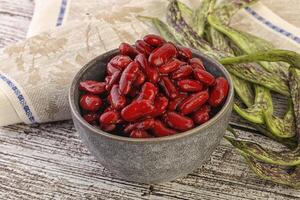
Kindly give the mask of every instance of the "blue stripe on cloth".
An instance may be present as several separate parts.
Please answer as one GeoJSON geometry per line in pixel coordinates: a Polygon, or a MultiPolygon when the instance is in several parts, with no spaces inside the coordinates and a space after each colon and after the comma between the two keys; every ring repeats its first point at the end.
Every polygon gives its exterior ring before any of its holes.
{"type": "Polygon", "coordinates": [[[36,123],[35,119],[29,107],[26,102],[25,98],[24,97],[21,93],[20,91],[15,84],[6,77],[4,75],[0,74],[0,79],[1,79],[6,82],[8,86],[12,89],[14,93],[17,97],[19,101],[19,102],[23,108],[24,111],[26,115],[31,123],[36,123]]]}
{"type": "Polygon", "coordinates": [[[57,21],[56,26],[61,26],[65,15],[67,4],[67,0],[61,0],[61,3],[59,15],[57,21]]]}
{"type": "Polygon", "coordinates": [[[293,34],[294,33],[289,32],[282,28],[274,24],[263,17],[259,15],[259,14],[249,7],[246,7],[245,10],[258,20],[273,30],[281,34],[290,39],[291,39],[297,43],[300,44],[300,37],[293,34]]]}

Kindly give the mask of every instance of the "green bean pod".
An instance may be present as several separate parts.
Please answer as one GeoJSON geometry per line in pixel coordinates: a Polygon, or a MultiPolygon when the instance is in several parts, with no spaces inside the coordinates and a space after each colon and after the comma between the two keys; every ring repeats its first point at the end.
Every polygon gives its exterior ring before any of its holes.
{"type": "Polygon", "coordinates": [[[178,2],[178,7],[181,12],[188,23],[192,23],[194,16],[194,11],[185,4],[183,2],[179,1],[178,2]]]}
{"type": "Polygon", "coordinates": [[[294,108],[295,117],[296,131],[296,136],[299,143],[300,141],[300,70],[299,70],[295,68],[290,68],[290,76],[289,83],[291,92],[291,96],[294,108]]]}
{"type": "Polygon", "coordinates": [[[204,0],[199,7],[195,10],[193,18],[193,26],[196,33],[198,33],[199,36],[203,36],[205,27],[206,19],[208,15],[214,8],[216,1],[217,0],[204,0]]]}

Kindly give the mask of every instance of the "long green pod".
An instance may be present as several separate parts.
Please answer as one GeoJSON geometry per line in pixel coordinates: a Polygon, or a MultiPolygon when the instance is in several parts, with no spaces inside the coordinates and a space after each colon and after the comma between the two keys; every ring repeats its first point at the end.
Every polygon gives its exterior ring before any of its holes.
{"type": "Polygon", "coordinates": [[[290,99],[287,112],[285,114],[283,119],[280,118],[275,116],[270,112],[266,111],[263,111],[264,120],[268,129],[275,135],[278,137],[283,138],[291,138],[295,136],[295,125],[294,116],[293,105],[290,99]]]}
{"type": "Polygon", "coordinates": [[[269,90],[257,85],[255,85],[255,97],[254,104],[248,108],[244,109],[235,104],[234,106],[234,110],[242,117],[247,120],[253,123],[260,124],[264,124],[263,111],[263,110],[267,110],[269,112],[273,113],[273,105],[271,95],[269,90]]]}
{"type": "Polygon", "coordinates": [[[231,137],[225,136],[224,137],[225,139],[231,143],[234,147],[248,155],[254,157],[254,158],[269,164],[272,164],[284,166],[293,166],[300,165],[300,153],[299,149],[295,149],[294,151],[281,151],[281,152],[269,150],[264,148],[260,145],[253,142],[242,140],[238,140],[231,137]]]}
{"type": "Polygon", "coordinates": [[[258,161],[252,157],[242,152],[239,153],[245,158],[245,159],[247,163],[255,174],[259,177],[265,180],[271,181],[275,183],[286,185],[295,188],[299,189],[300,187],[300,168],[299,166],[293,169],[294,168],[288,167],[280,167],[263,163],[258,161]]]}
{"type": "Polygon", "coordinates": [[[182,13],[184,18],[185,18],[187,22],[192,23],[194,16],[194,11],[189,7],[187,5],[180,1],[178,1],[178,7],[181,12],[182,13]]]}
{"type": "Polygon", "coordinates": [[[216,1],[217,0],[204,0],[199,7],[195,10],[193,20],[193,25],[194,29],[198,34],[199,36],[203,36],[206,22],[206,19],[208,15],[214,8],[216,1]]]}
{"type": "MultiPolygon", "coordinates": [[[[274,48],[271,44],[262,39],[252,35],[251,34],[239,31],[232,28],[223,24],[222,23],[217,17],[211,14],[207,17],[209,24],[224,34],[228,37],[240,48],[246,53],[249,54],[259,51],[266,51],[274,48]]],[[[287,81],[288,77],[288,67],[286,64],[282,63],[278,63],[260,62],[261,66],[263,67],[269,72],[274,74],[274,76],[277,76],[283,80],[281,81],[287,81]]]]}
{"type": "Polygon", "coordinates": [[[290,68],[290,77],[289,82],[291,93],[292,102],[293,102],[295,116],[296,132],[298,142],[300,142],[300,70],[299,70],[295,68],[290,68]]]}

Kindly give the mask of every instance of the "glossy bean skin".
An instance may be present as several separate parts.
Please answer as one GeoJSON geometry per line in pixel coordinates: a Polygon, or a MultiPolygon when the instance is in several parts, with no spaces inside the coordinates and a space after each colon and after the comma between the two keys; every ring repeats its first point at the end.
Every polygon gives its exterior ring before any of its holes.
{"type": "Polygon", "coordinates": [[[98,113],[94,112],[89,112],[91,113],[84,114],[83,117],[89,124],[96,124],[98,119],[98,113]]]}
{"type": "Polygon", "coordinates": [[[178,57],[182,60],[187,60],[192,59],[192,51],[188,48],[184,47],[180,47],[179,49],[178,47],[178,57]]]}
{"type": "Polygon", "coordinates": [[[145,36],[144,35],[143,39],[145,42],[154,47],[158,47],[162,46],[165,42],[165,40],[161,37],[157,35],[153,34],[149,34],[145,36]]]}
{"type": "Polygon", "coordinates": [[[107,66],[107,74],[110,76],[116,72],[120,72],[122,70],[117,67],[114,67],[112,64],[108,63],[107,66]]]}
{"type": "Polygon", "coordinates": [[[111,132],[115,130],[116,126],[116,124],[107,124],[109,125],[104,124],[100,126],[101,129],[106,132],[111,132]]]}
{"type": "Polygon", "coordinates": [[[138,53],[136,49],[131,45],[127,43],[124,42],[119,45],[119,50],[120,54],[130,56],[128,57],[134,58],[137,54],[138,53]]]}
{"type": "Polygon", "coordinates": [[[160,73],[164,74],[168,74],[169,73],[177,70],[177,68],[178,70],[180,66],[184,64],[185,63],[177,59],[173,59],[171,60],[165,64],[161,66],[158,68],[160,73]]]}
{"type": "Polygon", "coordinates": [[[185,115],[189,114],[198,109],[209,99],[209,95],[208,91],[203,91],[196,93],[186,99],[179,105],[179,109],[182,114],[185,115]]]}
{"type": "Polygon", "coordinates": [[[142,54],[138,54],[135,58],[135,61],[140,64],[140,65],[144,72],[146,76],[147,81],[149,81],[155,84],[156,83],[158,82],[159,78],[159,74],[157,68],[151,67],[148,63],[146,56],[142,54]]]}
{"type": "Polygon", "coordinates": [[[134,138],[151,138],[152,136],[150,134],[143,130],[137,129],[138,130],[134,130],[131,132],[129,137],[134,138]]]}
{"type": "Polygon", "coordinates": [[[119,113],[118,112],[114,110],[109,110],[111,111],[107,111],[102,114],[101,115],[99,119],[99,123],[104,125],[115,124],[119,121],[120,117],[119,113]]]}
{"type": "Polygon", "coordinates": [[[171,80],[166,76],[165,77],[161,77],[161,79],[159,83],[165,92],[167,96],[171,99],[175,99],[179,94],[175,86],[171,80]]]}
{"type": "Polygon", "coordinates": [[[138,100],[143,100],[141,99],[152,101],[150,102],[154,102],[154,100],[158,92],[158,89],[153,83],[149,82],[145,82],[137,99],[138,100]]]}
{"type": "Polygon", "coordinates": [[[216,107],[222,104],[226,98],[228,93],[229,87],[228,82],[224,77],[220,77],[216,79],[215,84],[212,89],[210,94],[209,103],[211,106],[216,107]]]}
{"type": "Polygon", "coordinates": [[[113,108],[118,110],[124,108],[126,104],[126,100],[125,96],[120,94],[119,91],[119,86],[115,84],[116,85],[113,85],[112,89],[111,89],[109,97],[110,97],[109,103],[110,101],[111,103],[111,105],[113,108]]]}
{"type": "Polygon", "coordinates": [[[100,82],[92,80],[88,80],[84,81],[81,81],[79,85],[79,90],[87,92],[93,94],[101,94],[105,92],[106,83],[104,82],[100,82]]]}
{"type": "Polygon", "coordinates": [[[189,65],[184,65],[182,66],[176,71],[172,73],[171,77],[173,80],[177,80],[185,78],[189,76],[193,73],[193,68],[189,65]]]}
{"type": "Polygon", "coordinates": [[[121,75],[121,71],[118,71],[114,72],[111,76],[111,77],[109,81],[106,85],[105,89],[108,91],[110,91],[113,85],[117,83],[118,82],[119,82],[121,75]]]}
{"type": "Polygon", "coordinates": [[[119,90],[120,94],[128,94],[131,88],[133,83],[135,80],[137,76],[137,73],[139,69],[139,64],[136,62],[134,61],[130,63],[122,73],[121,78],[120,76],[119,86],[119,90]]]}
{"type": "Polygon", "coordinates": [[[142,40],[137,40],[135,44],[136,48],[139,53],[144,54],[147,58],[150,55],[153,49],[149,44],[142,40]]]}
{"type": "Polygon", "coordinates": [[[168,106],[169,100],[164,96],[157,96],[155,99],[154,104],[155,110],[151,113],[149,115],[154,118],[159,116],[163,114],[166,110],[168,106]]]}
{"type": "Polygon", "coordinates": [[[194,68],[194,75],[196,79],[208,86],[209,86],[213,85],[215,81],[215,77],[210,73],[206,71],[199,68],[194,68]]]}
{"type": "Polygon", "coordinates": [[[81,96],[80,101],[80,105],[82,109],[89,111],[98,111],[102,105],[102,101],[100,97],[96,95],[90,94],[85,94],[81,96]]]}
{"type": "Polygon", "coordinates": [[[194,68],[199,68],[203,70],[205,70],[204,64],[203,63],[201,59],[197,58],[193,58],[189,59],[189,61],[190,65],[194,68]]]}
{"type": "Polygon", "coordinates": [[[177,84],[181,91],[186,92],[197,92],[202,91],[203,88],[203,84],[200,82],[195,80],[189,79],[182,79],[184,80],[179,80],[177,83],[177,84]]]}
{"type": "Polygon", "coordinates": [[[153,66],[158,67],[164,64],[170,60],[172,58],[177,56],[177,50],[175,46],[173,44],[169,43],[165,43],[164,45],[158,48],[151,53],[149,57],[149,63],[153,66]]]}
{"type": "Polygon", "coordinates": [[[118,55],[114,57],[109,61],[109,65],[110,64],[114,67],[118,68],[122,70],[128,66],[132,61],[132,59],[128,56],[122,55],[118,55]]]}
{"type": "Polygon", "coordinates": [[[206,104],[204,105],[198,110],[193,114],[192,118],[194,122],[195,123],[199,125],[203,124],[204,123],[210,119],[210,117],[209,113],[211,109],[209,105],[206,104]]]}
{"type": "Polygon", "coordinates": [[[194,123],[193,120],[188,117],[181,115],[175,112],[168,112],[163,116],[166,124],[167,124],[171,127],[177,130],[182,131],[186,131],[192,129],[194,127],[194,123]]]}
{"type": "Polygon", "coordinates": [[[176,134],[178,132],[174,130],[167,127],[159,120],[155,120],[155,122],[154,122],[152,130],[154,135],[158,137],[162,137],[176,134]]]}
{"type": "Polygon", "coordinates": [[[183,94],[178,94],[180,95],[176,98],[170,101],[168,106],[168,110],[171,111],[175,111],[179,105],[183,100],[187,98],[188,95],[185,93],[183,94]]]}
{"type": "Polygon", "coordinates": [[[139,86],[143,84],[145,82],[146,78],[143,72],[139,71],[138,70],[137,76],[134,82],[134,86],[139,86]]]}
{"type": "Polygon", "coordinates": [[[138,101],[134,100],[128,105],[124,108],[122,109],[121,114],[122,118],[127,121],[135,121],[141,118],[146,116],[152,112],[155,108],[149,100],[140,100],[138,101]]]}
{"type": "Polygon", "coordinates": [[[132,123],[128,125],[124,128],[124,132],[126,133],[130,133],[132,130],[137,129],[147,130],[153,128],[154,122],[155,122],[153,118],[148,118],[150,119],[146,119],[135,123],[132,123]]]}

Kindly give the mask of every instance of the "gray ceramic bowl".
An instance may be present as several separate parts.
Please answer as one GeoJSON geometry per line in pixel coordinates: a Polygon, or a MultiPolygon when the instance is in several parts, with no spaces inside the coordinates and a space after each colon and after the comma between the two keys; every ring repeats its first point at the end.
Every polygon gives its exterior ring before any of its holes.
{"type": "Polygon", "coordinates": [[[228,73],[223,66],[214,60],[198,52],[194,51],[194,56],[202,59],[208,71],[217,76],[223,76],[229,81],[230,87],[227,99],[223,106],[214,117],[204,124],[186,132],[160,138],[138,139],[123,137],[110,134],[88,124],[81,116],[79,106],[79,97],[80,93],[78,89],[79,82],[88,79],[103,81],[105,75],[106,63],[119,51],[113,50],[97,57],[84,66],[75,77],[70,89],[69,99],[73,120],[76,128],[79,133],[81,138],[87,147],[100,163],[111,172],[121,178],[130,181],[134,181],[144,183],[156,183],[168,181],[184,176],[201,166],[207,160],[218,145],[224,134],[229,121],[233,102],[233,90],[232,81],[228,73]]]}

